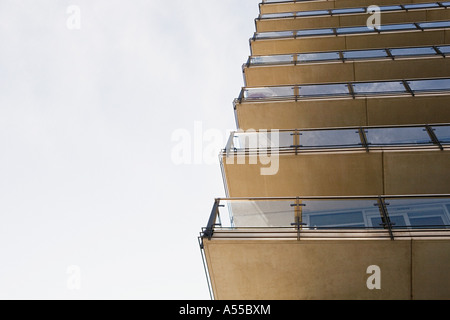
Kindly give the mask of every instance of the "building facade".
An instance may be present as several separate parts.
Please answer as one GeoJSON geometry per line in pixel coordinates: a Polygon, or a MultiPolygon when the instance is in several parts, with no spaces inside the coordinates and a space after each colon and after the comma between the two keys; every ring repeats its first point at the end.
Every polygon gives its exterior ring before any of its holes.
{"type": "Polygon", "coordinates": [[[267,0],[260,3],[260,14],[255,20],[256,31],[249,41],[251,55],[243,66],[244,86],[233,104],[237,127],[220,155],[226,198],[216,198],[209,219],[199,238],[211,295],[215,299],[285,299],[289,300],[312,299],[450,299],[450,2],[417,0],[331,0],[285,1],[267,0]]]}

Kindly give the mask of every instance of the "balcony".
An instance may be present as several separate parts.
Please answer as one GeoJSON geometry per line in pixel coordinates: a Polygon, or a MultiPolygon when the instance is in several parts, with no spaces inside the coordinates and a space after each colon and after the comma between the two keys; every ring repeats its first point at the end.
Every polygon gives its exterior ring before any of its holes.
{"type": "MultiPolygon", "coordinates": [[[[294,11],[290,12],[272,13],[261,14],[255,21],[257,32],[281,31],[297,29],[310,28],[345,27],[350,26],[365,25],[369,15],[367,11],[368,6],[358,7],[330,9],[294,11]]],[[[381,5],[378,7],[382,16],[382,24],[388,24],[409,22],[424,21],[444,20],[449,18],[449,13],[445,10],[450,7],[450,2],[430,2],[426,3],[419,3],[400,5],[381,5]]]]}
{"type": "Polygon", "coordinates": [[[217,299],[417,299],[425,298],[446,299],[450,297],[448,269],[450,261],[450,194],[445,195],[340,197],[244,198],[216,199],[207,226],[203,228],[199,238],[212,295],[217,299]],[[381,269],[381,282],[379,291],[367,287],[368,267],[374,265],[381,269]],[[439,264],[432,263],[438,260],[439,264]]]}
{"type": "Polygon", "coordinates": [[[412,126],[355,127],[294,130],[269,130],[232,132],[227,145],[221,156],[221,162],[226,189],[229,197],[294,196],[298,194],[312,196],[343,196],[352,195],[446,193],[450,192],[448,181],[450,181],[450,126],[446,124],[434,125],[412,126]]]}
{"type": "Polygon", "coordinates": [[[450,68],[449,62],[447,58],[450,54],[450,46],[424,46],[420,47],[392,48],[361,50],[354,50],[323,52],[315,52],[300,54],[265,56],[252,56],[243,67],[245,85],[250,87],[280,85],[334,82],[357,81],[369,81],[404,78],[421,78],[446,77],[450,68]],[[411,65],[417,66],[412,68],[411,65]]]}
{"type": "Polygon", "coordinates": [[[433,45],[444,45],[450,43],[450,21],[448,20],[440,21],[391,24],[384,24],[378,29],[365,26],[339,27],[306,29],[283,31],[261,32],[256,32],[250,40],[250,46],[252,55],[256,56],[301,53],[325,51],[369,49],[392,47],[403,47],[433,45]]]}
{"type": "MultiPolygon", "coordinates": [[[[330,10],[340,8],[352,8],[362,6],[367,7],[374,4],[373,0],[341,0],[337,1],[329,0],[318,0],[292,1],[269,0],[267,1],[263,0],[260,6],[260,10],[261,14],[281,13],[301,11],[322,10],[330,10]]],[[[398,5],[398,1],[394,0],[379,0],[375,3],[380,6],[394,5],[398,5]]],[[[417,0],[405,0],[401,2],[404,4],[427,3],[434,3],[437,1],[417,0]]],[[[439,1],[443,4],[448,3],[448,1],[439,1]]]]}
{"type": "Polygon", "coordinates": [[[421,124],[426,123],[445,123],[450,122],[450,78],[440,79],[412,79],[393,81],[359,82],[337,83],[325,85],[318,84],[287,86],[244,87],[235,101],[234,106],[237,125],[241,130],[274,128],[279,129],[331,127],[386,125],[421,124]]]}

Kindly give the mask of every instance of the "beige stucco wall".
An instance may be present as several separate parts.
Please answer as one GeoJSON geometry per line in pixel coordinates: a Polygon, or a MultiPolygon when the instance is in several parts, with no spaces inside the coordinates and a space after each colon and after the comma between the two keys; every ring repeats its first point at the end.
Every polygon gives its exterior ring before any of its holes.
{"type": "Polygon", "coordinates": [[[321,51],[348,50],[355,49],[397,47],[408,46],[437,45],[450,43],[450,30],[433,30],[417,31],[415,30],[406,32],[356,35],[334,36],[308,37],[293,39],[273,39],[250,41],[251,51],[251,55],[268,55],[297,53],[321,51]]]}
{"type": "Polygon", "coordinates": [[[340,61],[335,62],[307,63],[302,63],[295,65],[259,66],[252,66],[244,68],[244,73],[246,86],[252,87],[278,85],[306,84],[311,83],[341,82],[360,81],[374,81],[392,79],[407,79],[435,77],[445,77],[449,76],[450,64],[450,59],[439,56],[427,57],[403,59],[399,58],[394,60],[390,59],[351,61],[344,62],[340,61]]]}
{"type": "MultiPolygon", "coordinates": [[[[297,11],[318,10],[323,9],[344,8],[348,8],[375,5],[387,5],[398,4],[400,1],[394,0],[338,0],[324,1],[318,0],[320,1],[309,1],[293,3],[280,3],[264,4],[260,6],[260,12],[264,14],[265,13],[271,13],[284,12],[297,11]]],[[[417,3],[436,2],[432,0],[404,0],[400,2],[405,4],[412,3],[417,3]]]]}
{"type": "Polygon", "coordinates": [[[342,240],[336,241],[314,240],[291,241],[283,240],[216,240],[205,240],[205,252],[215,296],[217,300],[232,299],[266,299],[270,300],[285,299],[297,300],[316,299],[344,299],[349,300],[372,299],[406,300],[411,299],[450,299],[450,240],[342,240]],[[381,289],[369,290],[366,282],[370,276],[367,272],[368,267],[376,264],[380,269],[380,279],[381,289]]]}
{"type": "Polygon", "coordinates": [[[344,196],[397,194],[445,194],[450,193],[450,150],[441,151],[436,148],[435,150],[409,151],[395,151],[347,152],[284,154],[271,158],[271,164],[263,164],[259,158],[255,160],[256,164],[251,164],[250,159],[246,159],[245,164],[238,164],[237,157],[232,165],[224,158],[224,171],[229,197],[279,197],[314,196],[344,196]],[[274,175],[263,175],[261,169],[270,167],[279,169],[274,175]]]}
{"type": "Polygon", "coordinates": [[[246,102],[235,105],[239,128],[243,130],[256,129],[267,129],[272,128],[283,129],[333,127],[356,126],[387,125],[450,123],[450,95],[428,95],[412,97],[407,95],[396,97],[385,97],[329,99],[301,100],[297,101],[257,102],[246,102]]]}
{"type": "MultiPolygon", "coordinates": [[[[256,20],[256,31],[259,32],[280,31],[305,29],[352,26],[365,26],[369,15],[366,13],[363,14],[342,15],[332,16],[300,17],[295,18],[273,19],[266,19],[256,20]]],[[[449,11],[444,8],[439,9],[421,10],[416,10],[404,12],[383,12],[381,18],[382,18],[381,23],[386,24],[440,20],[444,20],[448,19],[450,15],[449,11]]]]}

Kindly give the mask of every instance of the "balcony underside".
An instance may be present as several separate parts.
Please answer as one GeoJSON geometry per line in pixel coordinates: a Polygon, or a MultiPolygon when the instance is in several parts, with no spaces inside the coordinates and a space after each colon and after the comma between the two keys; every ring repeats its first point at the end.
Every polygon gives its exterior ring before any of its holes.
{"type": "MultiPolygon", "coordinates": [[[[294,3],[293,1],[284,3],[271,3],[261,4],[260,9],[261,14],[274,13],[284,12],[303,11],[317,10],[326,9],[345,8],[360,7],[362,6],[367,7],[371,5],[396,5],[400,2],[396,0],[341,0],[337,1],[327,0],[321,0],[317,1],[310,1],[298,2],[294,3]]],[[[431,0],[405,0],[401,1],[402,4],[417,3],[423,3],[436,2],[431,0]]]]}
{"type": "Polygon", "coordinates": [[[339,241],[313,240],[307,237],[301,240],[289,240],[219,239],[214,237],[210,240],[204,239],[204,251],[215,298],[219,300],[234,299],[241,300],[276,300],[280,299],[297,300],[317,299],[321,300],[342,299],[352,300],[369,299],[401,300],[418,299],[450,299],[450,238],[417,239],[409,237],[397,241],[383,240],[351,240],[343,238],[339,241]],[[367,283],[371,275],[368,271],[370,266],[379,266],[380,289],[369,289],[367,283]]]}
{"type": "Polygon", "coordinates": [[[315,99],[256,102],[244,102],[235,104],[236,115],[238,126],[241,130],[274,128],[281,129],[330,127],[416,124],[431,123],[450,123],[450,95],[444,95],[438,95],[383,97],[371,97],[331,99],[315,99]]]}
{"type": "Polygon", "coordinates": [[[251,55],[265,55],[288,54],[312,52],[324,51],[343,50],[395,47],[404,47],[450,44],[450,30],[445,30],[408,31],[406,32],[362,34],[333,36],[311,37],[279,39],[250,40],[251,55]]]}
{"type": "MultiPolygon", "coordinates": [[[[333,16],[323,16],[282,19],[268,19],[256,20],[256,28],[257,32],[284,31],[290,30],[319,28],[338,27],[365,25],[369,16],[366,12],[363,14],[341,15],[333,16]]],[[[399,23],[423,21],[431,21],[446,20],[449,18],[450,12],[444,8],[440,9],[434,10],[423,10],[400,12],[382,12],[382,23],[399,23]]]]}
{"type": "Polygon", "coordinates": [[[314,63],[307,63],[294,65],[260,66],[253,66],[244,68],[245,84],[250,87],[280,85],[339,82],[385,80],[389,79],[445,77],[449,75],[450,65],[450,59],[437,56],[431,57],[393,60],[389,59],[356,61],[342,62],[314,63]]]}
{"type": "Polygon", "coordinates": [[[238,164],[238,157],[234,155],[223,155],[222,159],[223,173],[229,197],[277,197],[302,195],[307,196],[336,196],[416,194],[439,194],[450,193],[450,150],[428,150],[417,151],[379,151],[309,152],[298,154],[273,154],[268,157],[254,156],[246,156],[243,163],[242,158],[238,164]]]}

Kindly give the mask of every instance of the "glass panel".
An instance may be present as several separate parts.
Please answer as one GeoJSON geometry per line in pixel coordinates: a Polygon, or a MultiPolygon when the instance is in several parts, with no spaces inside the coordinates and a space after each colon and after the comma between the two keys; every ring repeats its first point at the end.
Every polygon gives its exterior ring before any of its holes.
{"type": "Polygon", "coordinates": [[[297,12],[296,15],[300,17],[303,16],[312,16],[323,15],[327,15],[329,14],[328,10],[315,10],[313,11],[309,11],[297,12]]]}
{"type": "MultiPolygon", "coordinates": [[[[392,228],[403,228],[407,226],[405,220],[405,219],[403,216],[395,215],[389,217],[392,224],[392,228]]],[[[371,223],[373,228],[385,228],[385,227],[382,221],[381,216],[371,217],[371,223]]]]}
{"type": "Polygon", "coordinates": [[[311,29],[301,30],[297,31],[297,35],[300,36],[305,36],[324,35],[330,35],[334,34],[333,29],[329,28],[325,29],[311,29]]]}
{"type": "Polygon", "coordinates": [[[306,225],[306,227],[315,228],[343,228],[356,227],[361,228],[366,226],[363,212],[373,212],[376,201],[374,200],[350,200],[308,200],[302,201],[302,213],[303,221],[306,225]]]}
{"type": "Polygon", "coordinates": [[[319,96],[338,95],[349,94],[348,88],[346,84],[326,84],[324,85],[313,85],[303,86],[299,87],[299,95],[302,96],[319,96]]]}
{"type": "Polygon", "coordinates": [[[447,55],[450,54],[450,46],[440,46],[438,47],[437,47],[440,51],[441,52],[447,55]]]}
{"type": "Polygon", "coordinates": [[[306,148],[336,147],[352,147],[361,146],[361,142],[360,138],[359,133],[356,129],[340,129],[338,130],[315,130],[301,131],[299,139],[301,147],[306,148]]]}
{"type": "Polygon", "coordinates": [[[261,19],[271,19],[282,18],[293,17],[294,15],[294,13],[290,12],[288,13],[273,13],[265,14],[261,15],[261,19]]]}
{"type": "Polygon", "coordinates": [[[450,142],[450,126],[433,126],[434,132],[439,141],[443,144],[449,144],[450,142]]]}
{"type": "Polygon", "coordinates": [[[446,1],[448,2],[441,2],[441,4],[447,7],[450,6],[450,1],[446,1]]]}
{"type": "Polygon", "coordinates": [[[390,49],[391,54],[394,56],[407,56],[426,55],[435,55],[437,54],[435,50],[431,47],[417,47],[415,48],[406,48],[390,49]]]}
{"type": "Polygon", "coordinates": [[[287,97],[294,96],[294,88],[292,87],[264,87],[262,88],[246,88],[244,91],[244,98],[247,99],[267,99],[281,97],[287,97]]]}
{"type": "Polygon", "coordinates": [[[408,83],[410,87],[413,91],[421,92],[422,91],[437,91],[450,90],[450,79],[431,79],[429,80],[412,80],[408,81],[408,83]]]}
{"type": "Polygon", "coordinates": [[[404,5],[405,9],[409,10],[414,9],[434,8],[439,7],[439,6],[440,5],[436,3],[419,3],[417,4],[406,4],[404,5]]]}
{"type": "Polygon", "coordinates": [[[295,201],[268,201],[228,201],[229,206],[234,226],[237,227],[291,227],[291,223],[295,223],[295,208],[290,205],[295,201]]]}
{"type": "Polygon", "coordinates": [[[306,62],[311,61],[316,61],[335,60],[339,60],[340,58],[339,53],[337,52],[323,52],[319,53],[313,53],[299,54],[297,60],[298,58],[298,61],[306,62]]]}
{"type": "Polygon", "coordinates": [[[269,64],[286,63],[290,63],[294,61],[293,55],[274,55],[270,56],[256,56],[252,57],[251,56],[250,63],[254,65],[263,64],[269,64]]]}
{"type": "Polygon", "coordinates": [[[390,204],[386,207],[390,216],[401,215],[405,218],[406,226],[419,227],[434,227],[449,226],[449,217],[446,208],[450,201],[448,198],[439,199],[439,198],[432,199],[420,198],[413,198],[409,199],[387,199],[386,202],[390,204]]]}
{"type": "Polygon", "coordinates": [[[357,50],[355,51],[347,51],[343,52],[343,55],[345,59],[362,59],[371,58],[386,57],[387,55],[386,51],[384,50],[357,50]]]}
{"type": "Polygon", "coordinates": [[[433,144],[426,130],[422,127],[400,127],[396,128],[366,128],[366,136],[369,144],[377,146],[389,145],[420,144],[433,144]]]}
{"type": "Polygon", "coordinates": [[[413,24],[411,23],[409,24],[397,24],[385,25],[381,25],[379,29],[381,31],[388,31],[407,30],[413,30],[418,28],[413,24]]]}
{"type": "Polygon", "coordinates": [[[391,11],[404,10],[398,5],[394,5],[390,6],[381,6],[380,9],[381,12],[386,11],[391,11]]]}
{"type": "Polygon", "coordinates": [[[366,11],[366,9],[364,8],[346,8],[342,9],[334,9],[332,10],[332,14],[342,14],[359,13],[365,13],[366,11]]]}
{"type": "Polygon", "coordinates": [[[422,28],[424,29],[435,28],[450,28],[450,21],[436,21],[434,22],[426,22],[417,24],[422,28]]]}
{"type": "Polygon", "coordinates": [[[233,141],[234,144],[233,147],[238,150],[267,150],[270,148],[288,148],[292,147],[293,143],[293,137],[291,132],[284,131],[280,132],[276,131],[255,131],[250,130],[246,131],[239,131],[234,134],[233,141]]]}
{"type": "Polygon", "coordinates": [[[280,31],[276,32],[272,32],[256,33],[255,36],[256,39],[269,39],[276,38],[293,37],[294,33],[294,31],[280,31]]]}
{"type": "Polygon", "coordinates": [[[340,34],[345,34],[362,33],[375,32],[374,30],[369,28],[366,26],[358,26],[356,27],[347,27],[337,28],[337,33],[340,34]]]}
{"type": "Polygon", "coordinates": [[[355,94],[365,94],[382,93],[405,92],[406,92],[405,88],[402,82],[375,82],[371,83],[356,83],[352,84],[355,94]]]}

